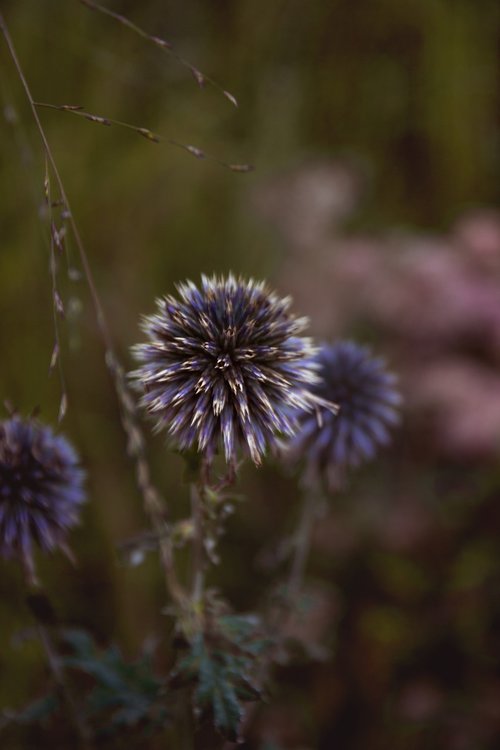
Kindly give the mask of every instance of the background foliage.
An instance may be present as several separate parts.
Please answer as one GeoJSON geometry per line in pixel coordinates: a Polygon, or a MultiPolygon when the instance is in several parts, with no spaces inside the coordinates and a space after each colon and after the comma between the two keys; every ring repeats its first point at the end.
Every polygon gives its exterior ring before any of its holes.
{"type": "MultiPolygon", "coordinates": [[[[40,112],[90,253],[94,272],[123,360],[130,365],[129,346],[139,340],[138,315],[152,311],[154,296],[171,290],[176,280],[229,269],[269,280],[284,293],[293,292],[297,309],[312,316],[312,330],[323,337],[348,336],[374,343],[402,375],[407,410],[394,450],[359,476],[330,506],[314,538],[308,609],[292,634],[300,644],[295,663],[277,670],[274,699],[256,717],[248,748],[431,748],[462,750],[497,747],[500,736],[500,559],[498,551],[500,411],[498,407],[500,222],[493,210],[500,200],[499,73],[500,6],[493,0],[369,0],[305,3],[289,0],[109,2],[110,6],[172,43],[188,59],[238,97],[238,110],[211,87],[200,91],[187,70],[117,23],[70,0],[4,0],[3,9],[36,99],[56,104],[81,104],[90,112],[143,126],[230,162],[252,162],[257,170],[241,175],[169,145],[150,143],[130,131],[91,123],[60,111],[40,112]]],[[[122,567],[115,545],[147,526],[125,452],[117,408],[84,282],[70,279],[62,287],[67,310],[63,357],[70,405],[64,427],[82,453],[89,475],[89,501],[74,539],[78,568],[61,559],[42,561],[41,570],[65,624],[90,630],[104,649],[117,640],[131,660],[138,659],[146,636],[163,636],[171,624],[162,613],[163,585],[153,554],[137,568],[122,567]]],[[[57,378],[46,378],[53,341],[48,254],[39,217],[45,169],[37,136],[4,46],[0,45],[1,135],[0,392],[25,412],[40,404],[44,419],[56,420],[60,395],[57,378]]],[[[220,549],[224,562],[212,576],[239,611],[256,609],[280,565],[277,542],[291,531],[297,499],[296,481],[271,466],[245,472],[245,495],[220,549]]],[[[35,695],[45,680],[43,661],[35,642],[5,646],[27,623],[20,574],[14,565],[2,564],[0,614],[2,636],[0,706],[21,707],[35,695]]],[[[179,458],[167,456],[162,437],[150,443],[156,482],[179,517],[187,510],[179,458]]],[[[7,748],[33,747],[33,738],[17,729],[6,734],[7,748]]],[[[154,656],[156,670],[168,669],[172,656],[163,642],[154,656]]],[[[45,734],[47,746],[65,742],[54,726],[45,734]]]]}

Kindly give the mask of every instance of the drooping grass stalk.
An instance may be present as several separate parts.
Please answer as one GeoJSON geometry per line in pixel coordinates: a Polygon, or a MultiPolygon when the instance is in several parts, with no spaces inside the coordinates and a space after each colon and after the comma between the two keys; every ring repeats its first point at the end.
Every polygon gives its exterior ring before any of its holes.
{"type": "Polygon", "coordinates": [[[57,367],[60,382],[61,394],[58,416],[59,424],[63,419],[67,409],[68,399],[64,372],[61,360],[61,350],[59,326],[60,317],[64,316],[64,308],[57,284],[57,270],[56,245],[61,250],[61,245],[60,236],[53,220],[52,211],[53,210],[50,186],[50,179],[48,165],[46,159],[45,164],[45,169],[44,190],[47,209],[49,213],[50,227],[50,270],[52,290],[53,326],[55,339],[49,369],[50,373],[57,367]]]}
{"type": "Polygon", "coordinates": [[[37,108],[3,15],[0,10],[0,30],[5,40],[13,63],[29,104],[35,124],[42,142],[46,159],[55,180],[65,212],[66,218],[73,235],[89,290],[96,317],[98,329],[103,341],[105,352],[105,361],[110,372],[120,408],[122,425],[127,437],[127,449],[136,466],[137,485],[142,495],[145,509],[160,540],[160,553],[168,589],[173,599],[179,603],[184,597],[174,569],[171,545],[168,538],[167,511],[163,500],[153,485],[148,462],[145,453],[144,439],[137,420],[135,402],[132,396],[122,368],[115,353],[113,340],[96,285],[85,246],[73,213],[65,187],[43,126],[38,115],[37,108]]]}
{"type": "Polygon", "coordinates": [[[119,120],[87,112],[80,105],[58,105],[42,102],[35,102],[36,107],[56,110],[69,113],[83,118],[91,122],[109,127],[113,125],[118,126],[133,131],[150,142],[155,144],[166,143],[181,149],[185,151],[198,160],[207,160],[215,163],[236,173],[245,173],[253,171],[254,167],[250,164],[238,163],[230,163],[222,160],[208,153],[204,150],[191,144],[185,144],[165,135],[158,134],[147,128],[135,125],[119,120]]]}
{"type": "Polygon", "coordinates": [[[123,15],[109,9],[92,0],[78,0],[84,5],[92,10],[97,11],[114,19],[134,32],[144,39],[152,43],[164,53],[170,55],[181,65],[188,69],[196,82],[201,89],[208,84],[222,93],[223,95],[233,106],[238,107],[238,103],[236,97],[211,78],[203,73],[195,66],[185,59],[176,51],[171,43],[166,40],[155,35],[150,34],[123,15]]]}
{"type": "Polygon", "coordinates": [[[34,160],[34,155],[26,133],[11,101],[7,88],[7,83],[2,75],[0,79],[0,87],[4,104],[4,118],[11,128],[15,142],[19,152],[20,161],[27,178],[32,177],[29,181],[32,195],[33,206],[40,218],[41,237],[49,258],[52,298],[54,341],[49,366],[49,375],[57,369],[60,387],[60,398],[58,419],[59,423],[64,416],[67,406],[68,399],[65,375],[62,360],[60,328],[60,318],[64,316],[64,312],[61,295],[58,288],[56,248],[58,256],[64,251],[69,274],[71,273],[67,246],[62,236],[65,230],[64,224],[62,230],[57,231],[53,217],[54,208],[61,206],[60,201],[54,201],[51,194],[47,159],[45,162],[45,177],[44,182],[45,212],[40,211],[40,199],[39,186],[33,178],[32,168],[34,160]],[[46,231],[47,217],[50,225],[48,236],[46,231]]]}

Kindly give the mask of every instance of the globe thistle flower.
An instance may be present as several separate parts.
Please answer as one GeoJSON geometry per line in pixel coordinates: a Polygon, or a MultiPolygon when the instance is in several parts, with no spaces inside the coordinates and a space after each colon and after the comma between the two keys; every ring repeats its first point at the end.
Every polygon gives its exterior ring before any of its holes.
{"type": "Polygon", "coordinates": [[[76,454],[66,439],[53,433],[52,429],[32,419],[23,420],[16,415],[0,423],[0,553],[4,558],[16,557],[22,561],[30,577],[34,578],[33,548],[35,544],[47,553],[59,547],[67,552],[66,541],[67,531],[79,521],[79,506],[84,501],[83,482],[84,474],[79,466],[76,454]]]}
{"type": "Polygon", "coordinates": [[[210,462],[221,444],[227,462],[233,465],[240,449],[259,464],[266,450],[277,446],[278,436],[292,436],[297,428],[296,414],[313,407],[317,399],[309,390],[318,380],[313,356],[315,351],[309,338],[300,336],[308,320],[294,317],[289,311],[291,298],[281,299],[262,283],[237,278],[231,274],[226,278],[202,276],[201,288],[190,282],[178,285],[179,299],[169,296],[157,300],[158,313],[144,317],[143,328],[150,342],[134,346],[135,356],[143,365],[131,375],[143,393],[142,404],[157,421],[157,429],[166,428],[181,450],[195,448],[210,462]]]}
{"type": "Polygon", "coordinates": [[[302,413],[301,428],[289,445],[289,457],[293,460],[304,459],[307,477],[312,481],[323,480],[330,489],[342,481],[345,471],[373,458],[379,446],[386,444],[390,441],[389,428],[399,422],[398,406],[402,400],[396,388],[396,377],[387,371],[384,360],[373,356],[369,349],[350,341],[345,341],[330,345],[323,345],[316,357],[323,382],[313,390],[321,397],[336,402],[340,408],[337,416],[322,408],[319,420],[315,414],[302,413]]]}

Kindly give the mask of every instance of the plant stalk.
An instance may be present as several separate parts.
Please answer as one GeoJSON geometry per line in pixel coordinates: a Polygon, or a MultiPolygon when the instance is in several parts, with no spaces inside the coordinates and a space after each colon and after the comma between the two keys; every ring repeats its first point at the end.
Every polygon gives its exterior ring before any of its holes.
{"type": "Polygon", "coordinates": [[[303,584],[304,576],[310,551],[313,532],[318,513],[319,500],[316,494],[304,494],[299,523],[294,538],[293,546],[294,550],[288,580],[286,592],[287,599],[291,603],[295,597],[299,594],[303,584]]]}
{"type": "Polygon", "coordinates": [[[144,440],[135,419],[135,403],[132,397],[122,369],[115,354],[112,336],[97,289],[87,253],[69,202],[65,187],[39,116],[36,105],[3,15],[0,10],[0,30],[6,42],[10,55],[27,98],[38,131],[43,145],[46,159],[54,175],[61,198],[67,213],[67,219],[72,231],[96,315],[97,323],[104,344],[106,363],[110,372],[122,414],[122,425],[128,439],[129,455],[135,460],[136,466],[137,484],[142,495],[145,509],[160,540],[160,553],[167,587],[174,601],[179,605],[184,604],[187,598],[177,579],[174,567],[171,544],[168,538],[168,529],[165,519],[166,513],[164,504],[151,482],[149,467],[144,454],[144,440]]]}
{"type": "Polygon", "coordinates": [[[199,609],[202,605],[204,589],[205,573],[204,527],[203,520],[202,492],[196,484],[191,483],[191,511],[193,526],[192,565],[192,601],[195,609],[199,609]]]}

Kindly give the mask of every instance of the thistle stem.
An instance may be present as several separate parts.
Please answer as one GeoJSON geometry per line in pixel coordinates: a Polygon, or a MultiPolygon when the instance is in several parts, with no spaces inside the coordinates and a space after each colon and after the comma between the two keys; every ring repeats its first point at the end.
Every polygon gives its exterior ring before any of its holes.
{"type": "Polygon", "coordinates": [[[202,601],[203,597],[205,573],[204,530],[203,525],[203,516],[202,493],[197,485],[193,483],[191,486],[191,510],[193,526],[192,563],[192,599],[194,607],[199,607],[202,601]]]}
{"type": "MultiPolygon", "coordinates": [[[[292,619],[297,596],[301,593],[312,540],[312,535],[320,504],[320,495],[304,492],[303,496],[298,525],[293,538],[293,554],[283,599],[269,614],[268,624],[269,632],[274,641],[266,656],[262,661],[258,673],[258,683],[264,684],[268,678],[274,658],[281,648],[284,638],[284,631],[290,618],[292,619]]],[[[244,724],[247,729],[254,720],[257,709],[255,704],[248,708],[244,724]]],[[[235,745],[226,742],[222,750],[229,750],[235,745]]]]}
{"type": "Polygon", "coordinates": [[[319,503],[319,497],[315,494],[304,494],[299,523],[295,534],[293,543],[294,551],[287,584],[286,593],[288,602],[291,603],[302,587],[306,567],[311,546],[312,534],[318,513],[319,503]]]}
{"type": "Polygon", "coordinates": [[[145,505],[145,509],[149,517],[154,530],[158,536],[159,542],[160,557],[165,577],[166,585],[167,589],[176,605],[182,610],[185,608],[188,597],[183,587],[178,579],[175,567],[172,545],[170,537],[170,530],[166,521],[164,507],[154,488],[150,487],[148,491],[144,494],[145,505]]]}

